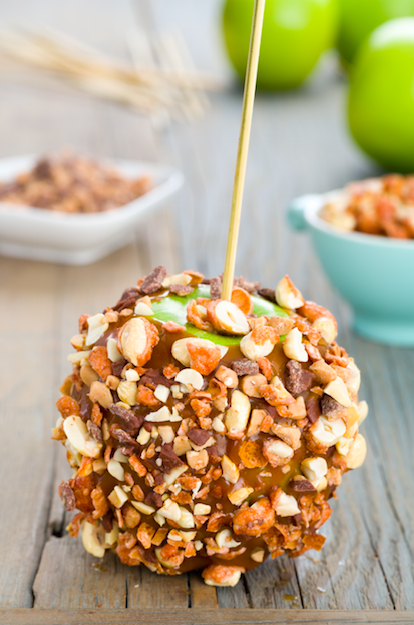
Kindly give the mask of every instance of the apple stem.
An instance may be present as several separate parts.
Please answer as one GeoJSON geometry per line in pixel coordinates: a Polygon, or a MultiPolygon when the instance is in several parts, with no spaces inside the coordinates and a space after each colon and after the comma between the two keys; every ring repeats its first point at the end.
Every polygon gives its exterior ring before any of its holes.
{"type": "Polygon", "coordinates": [[[243,194],[249,145],[258,66],[265,4],[265,0],[255,0],[248,58],[244,90],[241,122],[235,175],[228,237],[222,291],[222,299],[230,301],[233,287],[234,276],[243,194]]]}

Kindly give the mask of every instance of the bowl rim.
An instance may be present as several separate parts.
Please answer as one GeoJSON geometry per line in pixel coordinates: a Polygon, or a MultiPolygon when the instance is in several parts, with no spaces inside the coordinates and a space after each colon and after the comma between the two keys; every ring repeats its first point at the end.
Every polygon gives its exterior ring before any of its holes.
{"type": "MultiPolygon", "coordinates": [[[[33,220],[39,223],[49,224],[74,225],[78,222],[81,226],[92,225],[102,222],[108,223],[126,219],[143,211],[178,190],[184,184],[184,176],[181,170],[167,164],[135,159],[130,159],[103,157],[90,157],[97,162],[116,168],[125,175],[124,168],[137,167],[143,170],[137,176],[161,177],[166,178],[160,182],[154,181],[154,186],[148,191],[130,202],[119,207],[96,213],[66,213],[62,211],[48,210],[28,205],[9,203],[0,201],[0,216],[33,220]]],[[[17,167],[14,176],[23,171],[28,171],[27,166],[31,167],[43,153],[32,153],[0,158],[0,182],[4,181],[2,167],[9,165],[17,167]],[[19,163],[26,163],[22,168],[19,163]]]]}
{"type": "Polygon", "coordinates": [[[329,235],[345,240],[350,240],[356,243],[398,249],[414,249],[414,239],[407,240],[353,231],[346,231],[332,224],[325,220],[320,216],[320,212],[326,203],[335,199],[343,193],[344,189],[337,189],[326,193],[309,196],[313,199],[307,202],[304,208],[304,213],[306,221],[316,229],[321,231],[329,235]]]}

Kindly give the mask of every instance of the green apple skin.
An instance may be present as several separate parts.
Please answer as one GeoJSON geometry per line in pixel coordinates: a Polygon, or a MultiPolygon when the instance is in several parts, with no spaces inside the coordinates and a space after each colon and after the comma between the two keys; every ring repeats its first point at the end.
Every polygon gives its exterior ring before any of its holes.
{"type": "Polygon", "coordinates": [[[352,134],[356,141],[363,150],[386,169],[404,173],[414,173],[414,18],[407,17],[389,21],[376,29],[362,47],[352,70],[348,106],[349,123],[352,134]]]}
{"type": "Polygon", "coordinates": [[[345,65],[352,64],[355,58],[357,52],[361,45],[373,30],[386,21],[396,18],[410,16],[414,16],[414,0],[339,0],[340,10],[340,16],[337,46],[345,65]]]}
{"type": "MultiPolygon", "coordinates": [[[[262,90],[284,90],[298,87],[311,72],[323,52],[334,45],[337,31],[339,9],[338,0],[266,0],[258,73],[257,87],[262,90]]],[[[226,47],[231,61],[241,79],[244,80],[246,70],[253,11],[254,0],[226,0],[223,7],[222,22],[226,47]]]]}

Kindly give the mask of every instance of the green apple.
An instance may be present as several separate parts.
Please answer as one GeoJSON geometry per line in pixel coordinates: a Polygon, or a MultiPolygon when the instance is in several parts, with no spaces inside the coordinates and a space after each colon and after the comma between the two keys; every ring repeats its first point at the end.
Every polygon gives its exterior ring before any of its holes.
{"type": "MultiPolygon", "coordinates": [[[[151,303],[151,307],[153,311],[153,318],[162,322],[171,320],[178,324],[186,327],[187,332],[200,338],[207,339],[212,341],[217,344],[227,346],[239,344],[242,337],[221,335],[196,328],[193,324],[187,322],[187,307],[191,299],[196,299],[199,297],[210,299],[210,287],[206,285],[199,285],[199,287],[187,296],[179,296],[171,294],[167,297],[162,297],[157,301],[151,303]]],[[[251,297],[253,304],[253,312],[258,316],[264,315],[269,316],[280,316],[284,317],[288,316],[284,310],[275,304],[261,297],[252,295],[251,297]]]]}
{"type": "Polygon", "coordinates": [[[337,45],[339,51],[345,63],[352,63],[357,52],[361,44],[376,27],[391,19],[408,16],[414,16],[414,0],[340,0],[340,20],[337,45]]]}
{"type": "MultiPolygon", "coordinates": [[[[338,0],[267,0],[265,10],[258,73],[258,88],[266,90],[281,90],[294,88],[301,84],[313,69],[322,53],[334,44],[338,21],[338,0]]],[[[253,11],[254,0],[226,0],[223,7],[223,26],[225,42],[230,59],[241,79],[244,79],[246,69],[253,11]]]]}
{"type": "Polygon", "coordinates": [[[414,172],[414,18],[408,17],[389,21],[377,28],[362,47],[356,59],[351,75],[348,109],[350,129],[355,139],[363,150],[387,169],[402,172],[414,172]]]}

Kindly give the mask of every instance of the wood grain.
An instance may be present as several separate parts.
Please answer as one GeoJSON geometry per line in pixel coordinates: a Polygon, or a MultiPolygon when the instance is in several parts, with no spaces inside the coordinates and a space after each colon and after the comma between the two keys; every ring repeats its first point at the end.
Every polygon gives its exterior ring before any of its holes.
{"type": "Polygon", "coordinates": [[[15,609],[13,610],[0,610],[0,622],[4,625],[128,625],[132,622],[138,625],[163,625],[167,623],[174,625],[235,625],[239,624],[248,625],[288,625],[292,624],[305,625],[391,625],[397,622],[403,624],[413,624],[414,612],[401,613],[396,621],[392,612],[374,611],[288,610],[232,610],[228,609],[212,610],[207,609],[181,610],[172,609],[168,610],[151,610],[145,609],[131,610],[41,610],[15,609]]]}
{"type": "MultiPolygon", "coordinates": [[[[68,521],[57,495],[57,484],[70,475],[63,450],[48,440],[56,417],[55,403],[60,382],[70,369],[66,359],[70,337],[77,332],[77,317],[84,312],[93,313],[116,301],[121,292],[157,264],[164,263],[172,273],[191,267],[212,276],[222,271],[241,108],[241,88],[212,97],[210,114],[192,125],[173,125],[163,131],[153,127],[151,121],[120,107],[80,95],[50,79],[23,83],[11,74],[0,74],[2,101],[0,156],[54,149],[71,144],[89,154],[166,162],[183,169],[187,182],[183,192],[137,230],[134,243],[89,267],[66,267],[0,258],[0,336],[4,364],[0,389],[1,431],[4,443],[0,457],[2,488],[0,562],[0,607],[0,623],[121,623],[125,622],[270,623],[414,623],[414,591],[414,492],[412,488],[414,424],[412,417],[414,350],[390,348],[367,342],[350,332],[350,313],[323,275],[306,236],[288,231],[284,214],[287,203],[300,193],[324,191],[348,182],[377,172],[354,148],[344,128],[343,109],[346,84],[329,66],[312,83],[293,93],[257,95],[252,131],[236,273],[274,287],[282,274],[289,273],[307,298],[322,303],[338,317],[341,341],[362,370],[361,398],[368,400],[372,412],[362,427],[369,449],[365,466],[344,477],[330,521],[321,529],[328,539],[323,550],[293,561],[282,557],[249,572],[235,588],[207,588],[198,573],[165,579],[144,569],[124,567],[110,554],[99,567],[63,529],[68,521]]],[[[2,4],[0,21],[16,20],[22,10],[26,18],[46,21],[111,53],[126,56],[123,35],[135,16],[127,0],[72,0],[70,11],[47,0],[2,4]]],[[[221,0],[186,0],[146,2],[138,0],[136,18],[150,32],[180,27],[199,68],[224,74],[228,72],[220,49],[217,16],[221,0]]]]}
{"type": "Polygon", "coordinates": [[[2,437],[3,441],[1,457],[2,503],[0,510],[0,525],[4,538],[0,543],[0,594],[2,607],[29,607],[32,603],[31,585],[43,546],[45,529],[51,498],[52,475],[50,469],[53,462],[54,449],[48,432],[53,408],[50,385],[58,382],[54,371],[54,340],[57,328],[55,291],[57,286],[58,270],[55,266],[42,266],[36,263],[27,264],[23,262],[2,260],[0,307],[2,320],[0,333],[4,362],[10,365],[2,368],[2,383],[0,393],[0,407],[2,416],[2,437]]]}

